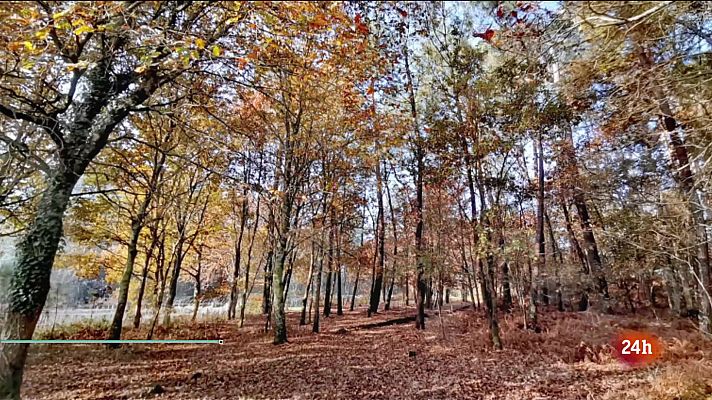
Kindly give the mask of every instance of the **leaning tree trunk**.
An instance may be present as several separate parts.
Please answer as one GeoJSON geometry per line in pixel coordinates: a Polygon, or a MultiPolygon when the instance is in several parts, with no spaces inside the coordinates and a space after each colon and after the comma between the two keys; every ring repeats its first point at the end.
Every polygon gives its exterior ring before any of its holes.
{"type": "MultiPolygon", "coordinates": [[[[119,294],[117,304],[109,334],[110,340],[116,340],[120,339],[123,324],[123,320],[127,303],[130,283],[133,273],[134,265],[138,250],[137,247],[139,235],[143,225],[139,218],[134,218],[131,224],[131,237],[128,246],[128,255],[124,271],[119,286],[119,294]]],[[[145,210],[146,202],[144,201],[142,206],[141,215],[145,210]]],[[[117,348],[121,346],[118,344],[111,344],[111,348],[117,348]]]]}
{"type": "Polygon", "coordinates": [[[610,298],[607,280],[599,252],[597,242],[594,234],[588,209],[585,199],[585,193],[579,184],[580,180],[573,139],[572,130],[569,128],[562,152],[564,156],[563,163],[571,170],[570,182],[571,180],[572,198],[579,217],[583,239],[583,253],[585,257],[588,271],[592,274],[595,281],[597,291],[601,299],[601,310],[607,312],[611,311],[609,302],[610,298]]]}
{"type": "MultiPolygon", "coordinates": [[[[37,322],[42,311],[50,286],[50,276],[53,262],[63,230],[63,214],[67,207],[70,195],[78,177],[65,166],[52,176],[39,204],[35,218],[26,235],[17,246],[17,263],[14,269],[10,285],[8,310],[5,316],[0,338],[5,339],[31,339],[37,322]]],[[[0,398],[19,399],[19,393],[28,344],[13,344],[1,343],[0,348],[0,398]]]]}
{"type": "MultiPolygon", "coordinates": [[[[127,91],[120,101],[110,102],[115,95],[114,84],[108,59],[103,59],[85,71],[84,76],[86,83],[82,98],[71,108],[73,114],[64,126],[66,133],[55,123],[44,127],[57,145],[59,161],[54,171],[47,179],[47,185],[38,205],[35,216],[15,250],[16,262],[10,285],[8,307],[0,333],[0,339],[31,339],[49,291],[52,266],[63,232],[63,218],[73,188],[91,161],[105,146],[111,132],[129,113],[132,108],[144,102],[161,85],[153,73],[144,74],[141,79],[134,77],[131,92],[127,91]]],[[[19,398],[28,345],[1,343],[0,348],[0,398],[19,398]]]]}
{"type": "Polygon", "coordinates": [[[296,249],[293,249],[287,265],[287,269],[285,270],[284,275],[282,282],[283,292],[284,292],[283,296],[285,300],[288,299],[289,290],[293,271],[294,263],[297,257],[297,253],[296,249]]]}

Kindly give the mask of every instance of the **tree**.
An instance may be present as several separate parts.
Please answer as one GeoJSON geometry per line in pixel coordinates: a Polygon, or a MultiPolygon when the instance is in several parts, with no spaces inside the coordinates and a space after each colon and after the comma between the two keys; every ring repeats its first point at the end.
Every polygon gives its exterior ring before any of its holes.
{"type": "MultiPolygon", "coordinates": [[[[47,140],[53,144],[52,161],[57,166],[44,177],[45,190],[37,207],[35,216],[17,247],[17,258],[10,291],[10,305],[2,332],[2,339],[30,339],[49,291],[49,277],[62,233],[63,215],[74,187],[96,155],[105,147],[112,132],[135,109],[148,100],[162,87],[174,81],[212,55],[208,51],[183,47],[183,33],[190,30],[211,46],[234,25],[225,22],[232,17],[235,23],[246,15],[248,7],[238,12],[222,4],[210,5],[212,13],[204,13],[204,6],[195,4],[106,3],[96,7],[70,3],[49,4],[41,2],[33,5],[15,3],[3,8],[4,16],[21,16],[17,18],[2,18],[14,22],[4,25],[3,34],[12,45],[5,48],[0,56],[7,62],[14,78],[3,81],[3,95],[0,108],[5,124],[29,123],[35,131],[35,140],[47,140]],[[134,46],[145,39],[141,26],[153,26],[160,37],[148,46],[134,46]],[[31,93],[28,102],[19,92],[31,93]]],[[[18,398],[27,344],[1,344],[0,349],[0,396],[18,398]]]]}

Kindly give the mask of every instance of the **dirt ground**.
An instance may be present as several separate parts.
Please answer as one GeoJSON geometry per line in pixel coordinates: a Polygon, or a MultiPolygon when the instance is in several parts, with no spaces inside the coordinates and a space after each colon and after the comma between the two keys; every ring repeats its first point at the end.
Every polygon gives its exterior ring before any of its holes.
{"type": "MultiPolygon", "coordinates": [[[[322,319],[322,334],[311,334],[311,326],[298,327],[298,315],[289,315],[290,343],[279,346],[271,345],[271,336],[262,332],[265,321],[253,316],[241,330],[233,321],[179,326],[169,332],[160,331],[157,338],[203,339],[220,338],[225,340],[225,345],[133,345],[114,350],[92,345],[73,346],[45,345],[31,347],[23,389],[23,399],[282,399],[674,399],[682,400],[712,399],[712,345],[687,321],[668,321],[639,316],[603,316],[593,313],[561,313],[547,310],[542,316],[543,332],[536,333],[521,329],[521,315],[517,312],[500,318],[505,350],[494,352],[489,344],[483,312],[470,309],[456,310],[444,309],[442,322],[432,311],[425,331],[416,331],[412,323],[358,329],[359,325],[413,315],[413,310],[394,310],[368,318],[362,310],[322,319]],[[659,361],[644,367],[629,367],[618,360],[609,344],[620,329],[648,330],[661,339],[664,351],[659,361]]],[[[129,330],[124,338],[145,338],[145,332],[129,330]]]]}

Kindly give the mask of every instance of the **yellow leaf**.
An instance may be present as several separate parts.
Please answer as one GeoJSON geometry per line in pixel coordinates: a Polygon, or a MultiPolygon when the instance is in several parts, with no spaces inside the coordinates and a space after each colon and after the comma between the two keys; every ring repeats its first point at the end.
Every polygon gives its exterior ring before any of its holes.
{"type": "Polygon", "coordinates": [[[38,39],[42,40],[46,39],[49,34],[49,31],[45,29],[35,33],[35,35],[38,39]]]}
{"type": "Polygon", "coordinates": [[[198,48],[202,50],[203,49],[204,49],[206,44],[204,39],[199,38],[195,40],[195,43],[198,48]]]}
{"type": "Polygon", "coordinates": [[[141,74],[139,73],[143,73],[147,68],[148,67],[144,64],[145,65],[141,65],[135,69],[135,72],[141,74]]]}
{"type": "MultiPolygon", "coordinates": [[[[234,17],[229,18],[226,22],[227,25],[231,25],[238,22],[243,18],[239,15],[234,17]]],[[[242,4],[240,3],[234,3],[234,12],[237,13],[241,8],[242,4]]]]}
{"type": "Polygon", "coordinates": [[[74,34],[78,36],[82,34],[83,33],[90,32],[94,32],[94,28],[88,25],[83,25],[81,26],[75,30],[74,29],[74,34]]]}
{"type": "Polygon", "coordinates": [[[34,44],[32,42],[28,41],[24,41],[23,44],[26,50],[30,51],[34,50],[34,44]]]}
{"type": "Polygon", "coordinates": [[[89,61],[84,60],[77,63],[67,64],[66,67],[68,71],[72,71],[76,69],[80,69],[82,70],[86,69],[89,65],[89,61]]]}
{"type": "Polygon", "coordinates": [[[58,19],[63,17],[67,15],[70,11],[70,9],[69,9],[59,12],[53,14],[52,17],[54,19],[58,19]]]}
{"type": "Polygon", "coordinates": [[[215,44],[212,48],[212,55],[215,57],[219,57],[221,53],[221,52],[220,48],[216,45],[215,44]]]}

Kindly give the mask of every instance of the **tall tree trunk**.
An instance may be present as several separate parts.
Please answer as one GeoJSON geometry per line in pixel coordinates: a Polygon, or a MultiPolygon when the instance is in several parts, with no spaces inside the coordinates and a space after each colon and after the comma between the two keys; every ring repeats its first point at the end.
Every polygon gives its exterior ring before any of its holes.
{"type": "Polygon", "coordinates": [[[264,276],[263,290],[262,309],[262,314],[267,315],[269,321],[269,315],[271,312],[272,283],[274,253],[272,249],[268,253],[265,267],[264,276]]]}
{"type": "MultiPolygon", "coordinates": [[[[159,179],[162,174],[163,165],[166,159],[166,153],[155,150],[153,157],[154,165],[146,192],[135,217],[131,221],[131,235],[128,246],[128,253],[124,271],[119,286],[119,293],[117,305],[110,330],[109,339],[114,340],[119,340],[121,336],[123,321],[128,298],[129,287],[133,273],[134,265],[138,250],[138,241],[149,211],[149,207],[159,179]]],[[[110,346],[117,349],[119,344],[115,344],[110,346]]]]}
{"type": "MultiPolygon", "coordinates": [[[[316,278],[315,287],[316,291],[314,297],[314,313],[312,329],[313,333],[319,333],[320,327],[320,315],[321,311],[320,306],[321,292],[323,268],[323,259],[324,253],[323,249],[324,243],[324,232],[323,232],[326,228],[325,223],[325,219],[324,217],[322,224],[322,233],[320,234],[319,255],[318,269],[316,278]]],[[[324,207],[326,210],[326,203],[324,207]]]]}
{"type": "MultiPolygon", "coordinates": [[[[262,308],[262,314],[266,316],[266,322],[265,331],[269,330],[269,325],[271,318],[272,303],[274,252],[276,245],[276,239],[273,234],[270,234],[268,239],[269,245],[269,251],[264,273],[262,308]]],[[[268,232],[274,232],[276,225],[276,218],[273,206],[269,205],[269,209],[268,232]]],[[[272,188],[275,192],[279,190],[279,182],[276,176],[277,175],[281,165],[281,155],[277,159],[277,164],[275,167],[275,177],[272,188]]]]}
{"type": "Polygon", "coordinates": [[[585,256],[573,229],[569,212],[565,200],[562,198],[560,202],[564,218],[565,224],[566,229],[569,236],[569,240],[571,247],[580,263],[584,274],[590,274],[590,269],[588,266],[585,256]]]}
{"type": "Polygon", "coordinates": [[[282,283],[284,294],[283,296],[285,300],[288,299],[289,287],[290,287],[291,279],[293,271],[294,263],[296,259],[297,255],[297,250],[293,249],[290,257],[289,258],[288,265],[283,278],[282,283]]]}
{"type": "MultiPolygon", "coordinates": [[[[500,337],[499,328],[496,311],[496,300],[494,290],[494,256],[490,253],[487,257],[487,265],[485,266],[480,258],[477,262],[480,278],[480,287],[483,299],[485,304],[491,339],[494,347],[498,349],[502,349],[502,342],[500,337]]],[[[478,233],[476,227],[477,221],[477,206],[476,208],[477,194],[475,191],[475,185],[470,152],[466,138],[463,135],[461,142],[468,186],[470,195],[471,221],[473,229],[473,239],[475,244],[479,242],[478,233]]],[[[476,163],[478,182],[478,187],[480,202],[482,207],[480,215],[479,222],[484,227],[489,227],[489,220],[486,213],[486,208],[485,191],[483,185],[479,163],[476,163]]],[[[491,230],[486,229],[486,236],[488,243],[492,243],[491,230]]],[[[477,296],[479,299],[479,292],[477,296]]]]}
{"type": "Polygon", "coordinates": [[[574,204],[577,210],[583,234],[583,250],[588,268],[595,281],[597,291],[601,299],[600,309],[605,312],[611,312],[609,301],[610,297],[608,289],[608,285],[592,226],[588,208],[585,199],[585,193],[579,184],[580,179],[576,157],[572,131],[569,129],[567,133],[567,137],[564,143],[563,153],[565,158],[564,163],[570,170],[570,179],[572,183],[573,199],[574,204]]]}
{"type": "MultiPolygon", "coordinates": [[[[231,285],[230,296],[228,310],[228,319],[231,320],[236,317],[236,310],[238,299],[238,290],[242,251],[242,245],[246,224],[248,208],[248,190],[246,186],[243,192],[239,230],[237,234],[237,238],[234,244],[234,258],[233,275],[231,285]]],[[[249,168],[245,167],[245,180],[247,181],[249,168]]]]}
{"type": "Polygon", "coordinates": [[[537,194],[537,209],[536,238],[538,253],[536,267],[532,269],[532,274],[530,282],[530,290],[528,314],[528,329],[535,330],[538,326],[537,303],[537,293],[538,287],[542,285],[539,281],[539,273],[544,269],[545,261],[545,247],[544,224],[544,173],[543,136],[540,130],[538,134],[536,157],[537,159],[537,179],[538,183],[537,194]]]}
{"type": "Polygon", "coordinates": [[[141,278],[141,282],[137,296],[136,309],[134,316],[133,325],[134,329],[138,329],[140,326],[142,315],[141,311],[142,307],[143,299],[149,271],[150,267],[150,261],[152,256],[152,252],[150,249],[148,253],[147,253],[142,272],[141,278]]]}
{"type": "MultiPolygon", "coordinates": [[[[360,255],[357,259],[357,269],[354,281],[351,298],[350,307],[349,306],[350,311],[354,311],[356,294],[357,294],[359,280],[362,267],[362,258],[360,255]]],[[[360,239],[359,252],[363,251],[364,241],[364,234],[366,221],[365,214],[365,209],[362,213],[361,219],[362,225],[361,223],[360,239]]]]}
{"type": "Polygon", "coordinates": [[[695,186],[695,178],[691,169],[687,147],[677,130],[678,126],[666,101],[661,106],[665,128],[669,132],[671,151],[671,157],[675,164],[673,172],[681,192],[686,199],[687,206],[692,216],[692,221],[694,225],[696,243],[694,244],[696,249],[695,259],[696,263],[696,279],[699,289],[698,293],[700,306],[699,321],[699,329],[706,333],[712,333],[712,301],[710,279],[709,250],[703,202],[704,200],[695,186]]]}
{"type": "MultiPolygon", "coordinates": [[[[209,196],[205,196],[205,200],[197,215],[195,222],[195,230],[192,234],[188,234],[187,230],[191,220],[194,215],[192,212],[181,215],[177,221],[177,229],[179,235],[177,245],[175,249],[176,253],[175,261],[164,312],[164,318],[163,325],[169,328],[171,321],[176,293],[183,262],[189,250],[193,245],[203,223],[209,200],[209,196]]],[[[194,196],[195,206],[199,205],[198,199],[202,190],[198,182],[191,181],[191,190],[186,207],[191,207],[190,203],[194,196]]]]}
{"type": "Polygon", "coordinates": [[[147,336],[147,340],[152,339],[154,331],[158,321],[164,297],[166,280],[168,271],[164,271],[166,264],[166,254],[165,247],[166,237],[165,224],[161,229],[158,247],[158,256],[156,262],[154,294],[155,301],[154,306],[154,313],[148,335],[147,336]]]}
{"type": "Polygon", "coordinates": [[[477,270],[475,270],[475,262],[471,263],[472,273],[471,271],[472,280],[471,284],[474,289],[474,294],[473,292],[474,298],[473,303],[475,303],[475,307],[477,310],[481,309],[484,299],[481,293],[480,287],[481,287],[480,283],[481,283],[478,279],[477,270]]]}
{"type": "Polygon", "coordinates": [[[415,245],[417,270],[416,281],[416,328],[425,330],[425,299],[427,288],[427,284],[425,279],[424,240],[424,226],[423,211],[424,205],[423,180],[423,176],[425,172],[424,157],[424,153],[416,106],[415,92],[413,82],[409,61],[409,49],[406,41],[403,46],[403,55],[404,59],[408,93],[411,115],[413,126],[414,142],[414,157],[416,161],[416,175],[415,180],[416,194],[415,217],[416,215],[415,245]]]}
{"type": "Polygon", "coordinates": [[[342,244],[341,240],[341,236],[343,228],[343,215],[340,224],[337,237],[336,252],[336,271],[337,301],[337,315],[343,315],[343,305],[342,282],[342,272],[343,272],[341,256],[341,248],[342,244]]]}
{"type": "Polygon", "coordinates": [[[147,337],[147,340],[151,340],[155,331],[159,318],[164,298],[166,282],[167,282],[167,276],[161,280],[157,298],[155,306],[155,311],[147,337]]]}
{"type": "Polygon", "coordinates": [[[410,287],[409,277],[409,273],[407,269],[406,268],[404,279],[405,294],[404,292],[405,300],[405,306],[408,307],[410,303],[410,291],[409,287],[410,287]]]}
{"type": "MultiPolygon", "coordinates": [[[[137,296],[136,311],[134,316],[133,327],[137,330],[140,326],[142,315],[142,305],[147,282],[148,275],[150,271],[150,264],[156,248],[159,243],[160,237],[158,229],[159,229],[158,224],[154,222],[149,229],[151,233],[151,241],[146,251],[146,256],[143,269],[141,282],[137,296]]],[[[157,264],[155,268],[159,268],[157,264]]]]}
{"type": "MultiPolygon", "coordinates": [[[[466,254],[465,247],[465,241],[463,237],[460,241],[460,252],[462,263],[462,267],[463,271],[466,276],[467,280],[467,290],[469,290],[470,297],[472,301],[473,308],[476,308],[475,304],[476,304],[475,294],[473,291],[473,286],[471,273],[466,254]]],[[[467,301],[467,291],[463,289],[463,301],[467,301]]],[[[464,227],[461,226],[462,237],[465,232],[464,227]]],[[[464,216],[464,211],[461,211],[461,216],[464,216]]],[[[460,217],[460,221],[463,221],[464,218],[460,217]]]]}
{"type": "Polygon", "coordinates": [[[311,325],[312,321],[312,314],[314,299],[315,293],[316,291],[315,286],[313,283],[313,279],[312,277],[311,294],[309,300],[309,305],[307,313],[307,319],[306,323],[311,325]]]}
{"type": "MultiPolygon", "coordinates": [[[[503,301],[502,307],[505,312],[510,312],[513,305],[513,301],[511,288],[510,277],[509,264],[507,260],[503,260],[501,269],[502,273],[502,295],[503,301]]],[[[501,243],[499,247],[502,247],[501,243]]]]}
{"type": "Polygon", "coordinates": [[[576,206],[581,223],[581,227],[583,234],[583,239],[584,243],[583,250],[585,256],[590,270],[595,280],[598,293],[601,297],[601,310],[605,312],[611,312],[610,306],[608,303],[610,298],[607,280],[604,273],[600,256],[590,220],[588,209],[584,200],[582,190],[574,196],[574,205],[576,206]]]}
{"type": "MultiPolygon", "coordinates": [[[[127,304],[129,287],[133,274],[134,263],[138,252],[137,248],[139,237],[143,224],[138,218],[133,218],[131,224],[131,235],[128,247],[128,253],[125,268],[119,286],[119,292],[117,305],[110,329],[109,336],[110,340],[120,340],[125,311],[127,304]]],[[[144,211],[143,207],[147,203],[144,201],[139,212],[140,214],[144,211]]],[[[116,348],[120,347],[119,344],[113,344],[109,347],[116,348]]]]}
{"type": "Polygon", "coordinates": [[[560,273],[561,268],[564,264],[563,261],[563,257],[557,241],[555,237],[551,221],[547,212],[544,213],[545,219],[547,225],[549,240],[551,244],[553,259],[555,265],[556,293],[557,311],[564,312],[563,296],[560,273]]]}
{"type": "Polygon", "coordinates": [[[202,248],[198,252],[198,265],[197,270],[194,276],[195,281],[194,290],[194,307],[191,319],[193,323],[196,321],[201,301],[202,293],[202,248]]]}
{"type": "Polygon", "coordinates": [[[350,311],[354,311],[355,304],[355,300],[357,292],[360,275],[361,270],[361,266],[360,261],[357,267],[357,269],[353,287],[350,305],[350,311]]]}
{"type": "Polygon", "coordinates": [[[172,271],[168,288],[168,295],[165,302],[163,326],[169,327],[171,323],[171,316],[173,311],[174,303],[177,292],[177,286],[181,270],[182,270],[182,263],[186,254],[184,250],[185,238],[181,236],[175,249],[176,253],[174,260],[172,271]]]}
{"type": "MultiPolygon", "coordinates": [[[[581,264],[583,275],[590,275],[590,267],[576,237],[575,233],[572,226],[568,208],[564,199],[562,198],[560,202],[564,218],[566,228],[571,246],[575,255],[581,264]]],[[[581,296],[578,305],[578,311],[585,311],[589,308],[588,291],[587,287],[583,287],[581,291],[581,296]]]]}
{"type": "MultiPolygon", "coordinates": [[[[502,283],[502,310],[509,313],[513,306],[513,302],[511,286],[511,278],[509,262],[505,256],[501,261],[502,283]]],[[[499,248],[503,255],[505,252],[505,241],[504,224],[500,218],[497,229],[498,233],[499,248]]]]}
{"type": "MultiPolygon", "coordinates": [[[[259,224],[260,210],[260,203],[261,197],[258,196],[256,204],[255,216],[248,251],[245,267],[245,273],[244,288],[240,308],[240,328],[244,327],[244,320],[247,301],[250,287],[249,286],[250,269],[252,260],[253,249],[259,224]]],[[[258,183],[261,183],[261,161],[260,163],[260,172],[258,180],[258,183]]],[[[257,274],[255,276],[256,279],[257,274]]],[[[254,286],[254,279],[253,284],[254,286]]]]}
{"type": "MultiPolygon", "coordinates": [[[[479,263],[481,282],[482,295],[486,306],[486,310],[490,331],[493,346],[497,349],[502,349],[502,344],[497,316],[497,306],[494,281],[494,256],[492,252],[488,252],[486,256],[487,264],[484,263],[480,257],[479,263]]],[[[480,222],[485,229],[486,240],[488,244],[492,244],[492,237],[491,224],[487,212],[487,204],[485,198],[485,193],[484,182],[480,163],[476,161],[477,183],[481,207],[480,222]]],[[[475,196],[472,192],[472,203],[473,205],[475,196]]],[[[473,207],[473,220],[476,211],[473,207]]],[[[474,237],[474,243],[478,242],[477,237],[474,237]]],[[[467,153],[469,159],[469,149],[467,153]]],[[[477,234],[475,229],[475,236],[477,234]]]]}
{"type": "Polygon", "coordinates": [[[333,305],[333,298],[334,294],[336,291],[336,273],[334,270],[332,273],[332,287],[330,295],[330,300],[329,298],[330,305],[333,305]]]}
{"type": "Polygon", "coordinates": [[[314,242],[312,240],[309,271],[307,279],[307,283],[304,294],[302,300],[302,308],[300,318],[300,325],[302,326],[307,324],[307,305],[308,303],[310,290],[312,286],[312,282],[313,278],[316,259],[315,255],[316,251],[316,247],[314,242]]]}
{"type": "Polygon", "coordinates": [[[383,177],[381,167],[381,160],[379,159],[376,164],[375,171],[377,186],[377,199],[378,209],[377,224],[378,246],[377,245],[378,259],[374,272],[373,287],[370,296],[368,315],[370,316],[374,313],[378,312],[383,281],[385,262],[385,221],[383,195],[383,177]]]}
{"type": "Polygon", "coordinates": [[[386,191],[387,197],[390,213],[391,219],[391,223],[393,234],[393,248],[392,271],[391,280],[389,286],[385,307],[384,306],[385,310],[389,310],[391,305],[391,301],[397,269],[398,243],[397,224],[395,216],[395,212],[393,207],[390,189],[387,181],[386,183],[386,191]]]}
{"type": "Polygon", "coordinates": [[[433,297],[433,278],[429,276],[427,284],[426,301],[426,306],[429,310],[434,308],[433,297]]]}
{"type": "Polygon", "coordinates": [[[166,303],[164,308],[163,321],[163,325],[168,328],[171,324],[171,315],[173,312],[173,305],[175,301],[176,295],[178,292],[178,280],[180,277],[180,273],[183,267],[183,261],[185,258],[187,251],[185,248],[186,238],[183,231],[180,231],[178,241],[175,250],[175,256],[173,259],[173,265],[170,282],[168,286],[168,295],[166,298],[166,303]]]}
{"type": "MultiPolygon", "coordinates": [[[[282,279],[284,274],[284,269],[288,254],[289,237],[291,229],[291,221],[296,188],[289,182],[284,181],[284,188],[285,194],[280,207],[279,219],[279,226],[274,235],[276,244],[272,276],[273,293],[272,316],[274,328],[274,344],[281,344],[287,342],[287,330],[285,312],[285,306],[284,287],[282,279]]],[[[290,154],[289,149],[286,154],[290,154]]]]}
{"type": "MultiPolygon", "coordinates": [[[[287,342],[287,331],[284,307],[285,307],[284,290],[283,284],[281,278],[283,274],[287,255],[286,250],[287,246],[287,242],[286,238],[280,238],[274,254],[273,275],[272,281],[273,285],[272,294],[273,292],[272,313],[274,335],[273,344],[281,344],[287,342]]],[[[283,228],[285,226],[283,222],[283,228]]]]}
{"type": "Polygon", "coordinates": [[[334,242],[334,222],[331,218],[331,224],[329,228],[328,253],[327,251],[327,271],[325,287],[324,304],[323,314],[325,317],[329,317],[331,312],[331,305],[332,283],[333,258],[334,242]]]}

